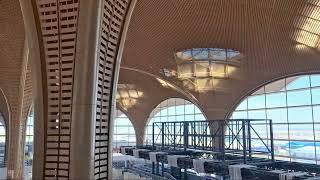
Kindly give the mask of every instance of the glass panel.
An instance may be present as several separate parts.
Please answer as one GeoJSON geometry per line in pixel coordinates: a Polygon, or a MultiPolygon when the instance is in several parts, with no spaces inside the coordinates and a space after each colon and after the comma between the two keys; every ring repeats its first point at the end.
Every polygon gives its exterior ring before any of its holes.
{"type": "Polygon", "coordinates": [[[247,119],[248,118],[247,111],[240,111],[238,112],[234,112],[232,115],[232,119],[247,119]]]}
{"type": "Polygon", "coordinates": [[[301,159],[308,160],[314,160],[315,158],[315,148],[313,143],[307,142],[295,141],[291,141],[290,144],[290,152],[292,159],[292,161],[306,162],[308,162],[309,161],[304,161],[301,159]],[[300,158],[300,161],[299,160],[300,158]]]}
{"type": "Polygon", "coordinates": [[[168,111],[167,107],[163,108],[162,108],[160,112],[160,115],[163,116],[167,116],[168,115],[168,111]]]}
{"type": "Polygon", "coordinates": [[[265,95],[259,95],[255,96],[250,96],[248,99],[248,109],[257,109],[264,108],[265,106],[265,95]]]}
{"type": "Polygon", "coordinates": [[[194,121],[194,115],[186,115],[185,117],[185,121],[194,121]]]}
{"type": "Polygon", "coordinates": [[[155,115],[153,116],[158,117],[160,116],[160,109],[157,108],[155,111],[156,111],[155,115]]]}
{"type": "Polygon", "coordinates": [[[193,53],[193,58],[196,59],[208,59],[208,50],[206,49],[201,49],[197,50],[194,50],[193,53]]]}
{"type": "Polygon", "coordinates": [[[286,93],[282,92],[278,92],[280,93],[276,93],[268,94],[266,96],[266,102],[267,108],[281,107],[285,107],[286,105],[286,93]]]}
{"type": "Polygon", "coordinates": [[[167,122],[168,120],[168,116],[161,116],[160,118],[160,122],[167,122]]]}
{"type": "Polygon", "coordinates": [[[246,110],[247,108],[247,98],[245,99],[237,106],[236,111],[239,110],[246,110]]]}
{"type": "Polygon", "coordinates": [[[320,123],[320,106],[314,106],[313,109],[314,122],[316,123],[320,123]]]}
{"type": "MultiPolygon", "coordinates": [[[[5,128],[4,124],[1,123],[1,121],[0,122],[0,167],[4,161],[5,151],[5,138],[6,140],[5,132],[5,128]]],[[[2,120],[3,118],[0,116],[1,119],[0,120],[2,120]]]]}
{"type": "Polygon", "coordinates": [[[288,119],[289,123],[294,123],[301,122],[305,123],[306,122],[312,122],[312,111],[311,107],[295,107],[293,108],[288,108],[288,119]]]}
{"type": "Polygon", "coordinates": [[[135,135],[135,130],[133,126],[128,125],[128,134],[135,135]]]}
{"type": "Polygon", "coordinates": [[[195,107],[195,112],[193,113],[198,114],[202,114],[201,110],[196,106],[195,107]]]}
{"type": "Polygon", "coordinates": [[[211,59],[218,60],[226,60],[226,51],[224,50],[210,50],[210,55],[211,59]]]}
{"type": "MultiPolygon", "coordinates": [[[[286,93],[285,83],[285,79],[280,80],[262,87],[247,98],[248,105],[250,110],[246,110],[246,100],[240,103],[236,109],[232,114],[232,118],[265,118],[272,119],[274,124],[273,124],[275,151],[276,159],[283,160],[289,160],[308,163],[320,163],[320,104],[320,92],[320,88],[316,88],[320,85],[320,75],[306,75],[302,76],[297,76],[286,79],[288,91],[286,93]],[[266,107],[263,106],[264,101],[262,97],[264,96],[264,89],[266,92],[266,107]],[[312,87],[317,87],[310,90],[310,82],[312,87]]],[[[265,132],[258,135],[268,138],[267,132],[265,128],[253,125],[255,129],[260,132],[265,132]]],[[[258,142],[254,146],[254,148],[262,148],[258,142]]]]}
{"type": "Polygon", "coordinates": [[[252,119],[266,119],[266,115],[265,110],[252,110],[248,111],[249,117],[247,118],[252,119]]]}
{"type": "Polygon", "coordinates": [[[267,112],[267,119],[271,119],[273,122],[274,123],[287,123],[287,109],[285,108],[279,108],[275,109],[268,109],[267,112]]]}
{"type": "Polygon", "coordinates": [[[179,115],[178,117],[177,115],[176,121],[184,121],[185,120],[185,116],[183,115],[179,115]]]}
{"type": "Polygon", "coordinates": [[[314,128],[315,140],[318,141],[319,141],[319,142],[316,143],[320,146],[320,127],[320,123],[316,123],[315,125],[314,123],[314,128]]]}
{"type": "Polygon", "coordinates": [[[295,106],[306,105],[310,105],[311,103],[311,98],[310,91],[308,88],[307,90],[291,91],[287,92],[288,107],[289,106],[295,106]]]}
{"type": "Polygon", "coordinates": [[[178,105],[180,106],[176,106],[176,115],[180,115],[184,114],[184,105],[178,105]]]}
{"type": "Polygon", "coordinates": [[[161,121],[160,120],[160,117],[154,117],[153,119],[152,117],[152,122],[150,123],[152,126],[152,123],[157,122],[161,121]]]}
{"type": "Polygon", "coordinates": [[[311,86],[313,87],[320,86],[320,75],[311,75],[311,86]]]}
{"type": "Polygon", "coordinates": [[[311,87],[310,86],[309,76],[307,75],[305,76],[299,76],[291,77],[286,79],[287,86],[287,90],[298,89],[311,87]]]}
{"type": "Polygon", "coordinates": [[[118,126],[126,126],[127,124],[127,120],[122,118],[116,118],[115,121],[115,125],[118,126]]]}
{"type": "Polygon", "coordinates": [[[3,125],[0,125],[0,136],[3,135],[5,135],[5,129],[3,125]]]}
{"type": "Polygon", "coordinates": [[[196,114],[195,116],[195,120],[198,121],[203,121],[207,119],[203,116],[205,115],[200,114],[196,114]]]}
{"type": "Polygon", "coordinates": [[[117,128],[117,134],[127,134],[128,132],[128,127],[123,127],[119,126],[115,128],[117,128]]]}
{"type": "Polygon", "coordinates": [[[290,139],[293,140],[314,140],[313,133],[313,127],[312,123],[308,124],[290,124],[289,127],[290,128],[289,131],[290,139]]]}
{"type": "Polygon", "coordinates": [[[265,86],[265,92],[268,93],[275,92],[284,91],[285,89],[285,79],[281,79],[281,80],[276,81],[265,86]]]}
{"type": "Polygon", "coordinates": [[[320,88],[313,88],[311,94],[312,92],[312,103],[315,104],[320,104],[320,88]]]}
{"type": "MultiPolygon", "coordinates": [[[[200,121],[205,120],[205,118],[199,108],[190,102],[183,99],[177,98],[171,98],[160,103],[154,111],[159,107],[161,107],[161,116],[160,118],[152,118],[153,116],[154,112],[151,113],[149,118],[153,120],[148,123],[145,134],[145,143],[150,143],[150,139],[152,139],[152,125],[150,128],[151,123],[154,122],[170,122],[177,121],[175,122],[186,121],[200,121]]],[[[155,128],[156,133],[159,133],[159,128],[155,128]]],[[[177,131],[178,133],[178,128],[177,131]]]]}
{"type": "Polygon", "coordinates": [[[194,114],[194,105],[190,104],[189,105],[185,105],[185,113],[188,114],[194,114]]]}
{"type": "Polygon", "coordinates": [[[255,92],[251,94],[251,96],[258,95],[265,94],[265,89],[266,88],[262,87],[256,91],[255,92]]]}
{"type": "Polygon", "coordinates": [[[288,132],[288,125],[284,124],[278,124],[280,125],[275,125],[273,126],[274,134],[274,139],[283,140],[287,140],[289,139],[288,132]]]}
{"type": "Polygon", "coordinates": [[[168,110],[168,115],[175,115],[176,113],[176,111],[175,106],[171,106],[173,107],[169,107],[168,110]]]}
{"type": "Polygon", "coordinates": [[[237,56],[241,54],[239,53],[241,52],[230,50],[227,51],[227,56],[229,59],[237,56]]]}
{"type": "MultiPolygon", "coordinates": [[[[120,115],[115,118],[114,128],[113,145],[114,150],[116,150],[120,148],[120,146],[127,146],[133,144],[135,144],[135,130],[131,122],[125,114],[121,112],[118,112],[117,115],[120,115]]],[[[151,122],[154,120],[152,119],[149,121],[151,122]]],[[[146,129],[150,130],[149,129],[148,126],[146,129]]]]}
{"type": "Polygon", "coordinates": [[[279,156],[280,157],[276,159],[281,159],[289,161],[290,160],[284,157],[285,156],[290,156],[289,149],[289,141],[275,140],[277,141],[274,141],[275,156],[279,156]]]}
{"type": "Polygon", "coordinates": [[[191,59],[192,58],[192,54],[190,49],[189,51],[184,51],[182,57],[182,58],[187,59],[191,59]]]}

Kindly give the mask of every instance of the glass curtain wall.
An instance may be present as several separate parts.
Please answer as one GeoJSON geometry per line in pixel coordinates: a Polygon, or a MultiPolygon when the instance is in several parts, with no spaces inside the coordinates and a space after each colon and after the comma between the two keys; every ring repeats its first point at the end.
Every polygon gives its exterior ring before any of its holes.
{"type": "MultiPolygon", "coordinates": [[[[282,79],[271,83],[264,86],[243,100],[232,114],[230,118],[237,119],[271,119],[273,123],[275,154],[276,158],[284,160],[309,163],[320,164],[320,75],[302,75],[282,79]]],[[[253,140],[253,148],[259,148],[259,144],[255,144],[253,140]]]]}
{"type": "Polygon", "coordinates": [[[34,117],[34,113],[35,112],[31,111],[28,117],[27,122],[26,131],[25,148],[25,160],[26,164],[31,166],[32,165],[33,153],[33,134],[34,136],[33,129],[34,117]]]}
{"type": "Polygon", "coordinates": [[[206,118],[198,107],[192,103],[186,100],[179,98],[170,98],[160,103],[151,113],[149,117],[149,121],[146,127],[145,132],[145,144],[150,145],[152,144],[152,124],[155,122],[162,122],[183,121],[202,121],[206,120],[206,118]]]}
{"type": "Polygon", "coordinates": [[[0,167],[5,165],[5,157],[6,141],[6,129],[4,119],[1,113],[0,114],[0,167]]]}
{"type": "Polygon", "coordinates": [[[136,139],[135,130],[130,120],[124,113],[119,110],[117,110],[116,116],[114,122],[114,127],[113,144],[113,148],[114,152],[119,152],[120,145],[121,146],[135,146],[136,144],[136,139]]]}
{"type": "Polygon", "coordinates": [[[34,112],[32,108],[27,118],[26,132],[25,136],[25,158],[24,175],[24,179],[29,180],[27,179],[32,179],[32,170],[33,158],[33,154],[34,130],[34,112]]]}

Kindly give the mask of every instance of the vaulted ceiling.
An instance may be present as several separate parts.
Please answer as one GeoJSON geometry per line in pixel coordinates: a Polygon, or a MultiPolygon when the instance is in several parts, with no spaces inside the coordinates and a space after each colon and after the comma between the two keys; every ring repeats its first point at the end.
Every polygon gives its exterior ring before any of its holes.
{"type": "MultiPolygon", "coordinates": [[[[162,79],[183,90],[192,97],[196,98],[199,104],[209,118],[224,118],[242,98],[263,84],[277,78],[293,74],[307,72],[320,72],[320,45],[319,40],[320,28],[320,0],[305,1],[297,0],[200,0],[168,0],[164,1],[152,0],[139,0],[134,10],[127,36],[122,62],[122,67],[131,68],[149,73],[162,79]],[[207,48],[205,47],[234,49],[245,55],[241,60],[240,66],[234,74],[228,79],[219,80],[218,87],[210,91],[200,93],[195,91],[185,89],[178,78],[163,76],[162,69],[176,70],[177,66],[173,54],[179,50],[191,48],[207,48]]],[[[142,79],[153,77],[142,77],[138,75],[129,75],[124,68],[120,70],[121,77],[119,83],[127,81],[135,81],[136,86],[146,92],[150,86],[142,79]]],[[[136,113],[143,113],[143,103],[156,103],[158,94],[168,97],[172,96],[167,88],[153,94],[133,107],[137,109],[136,113]]]]}
{"type": "Polygon", "coordinates": [[[7,99],[12,112],[12,116],[18,116],[16,105],[17,107],[19,103],[19,96],[18,98],[21,83],[21,79],[23,67],[23,63],[25,43],[25,35],[24,24],[20,4],[18,0],[1,0],[0,3],[0,61],[0,87],[7,99]]]}
{"type": "MultiPolygon", "coordinates": [[[[146,118],[155,106],[163,100],[170,97],[179,97],[187,99],[199,105],[209,118],[224,118],[242,98],[266,82],[288,75],[307,72],[320,72],[320,47],[319,43],[320,25],[320,0],[303,1],[299,0],[165,0],[138,0],[129,27],[122,61],[119,84],[132,84],[145,95],[127,110],[130,115],[142,113],[146,118]],[[167,77],[162,73],[163,69],[176,70],[177,65],[173,55],[177,51],[190,48],[207,48],[205,47],[235,49],[244,55],[236,72],[228,79],[222,79],[212,91],[201,92],[185,89],[179,79],[174,77],[167,77]],[[165,87],[164,82],[170,85],[165,87]]],[[[24,26],[19,1],[3,0],[0,3],[1,10],[0,15],[0,76],[5,80],[0,82],[6,96],[13,96],[8,100],[11,105],[17,90],[11,86],[17,87],[20,82],[21,74],[15,70],[23,68],[22,61],[25,37],[24,26]]]]}

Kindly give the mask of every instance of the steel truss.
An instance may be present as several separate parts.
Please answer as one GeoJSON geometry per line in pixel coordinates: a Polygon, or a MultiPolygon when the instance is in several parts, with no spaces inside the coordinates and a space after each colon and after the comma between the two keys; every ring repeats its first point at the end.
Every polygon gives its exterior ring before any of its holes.
{"type": "Polygon", "coordinates": [[[224,161],[226,154],[238,155],[242,157],[244,163],[246,164],[248,160],[254,157],[261,157],[268,158],[274,161],[274,152],[273,137],[272,120],[266,119],[230,119],[226,120],[218,120],[196,121],[166,122],[157,122],[153,123],[152,132],[152,144],[154,151],[159,145],[163,150],[170,148],[174,150],[182,149],[186,152],[188,150],[198,150],[205,151],[209,154],[220,154],[222,161],[224,161]],[[253,140],[262,146],[258,150],[252,142],[253,140]]]}

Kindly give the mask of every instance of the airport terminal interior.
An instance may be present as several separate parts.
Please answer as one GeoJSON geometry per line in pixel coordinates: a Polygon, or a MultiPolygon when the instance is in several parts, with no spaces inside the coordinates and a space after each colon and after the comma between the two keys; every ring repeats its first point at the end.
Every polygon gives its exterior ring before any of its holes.
{"type": "Polygon", "coordinates": [[[0,0],[0,179],[29,180],[106,180],[280,180],[320,180],[320,0],[21,0],[0,0]]]}

